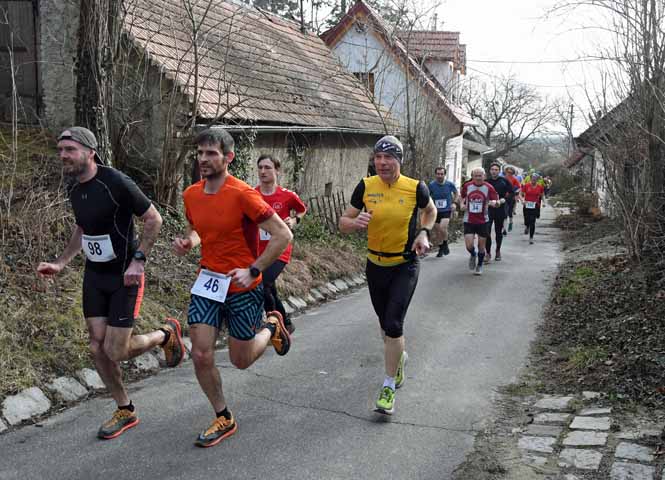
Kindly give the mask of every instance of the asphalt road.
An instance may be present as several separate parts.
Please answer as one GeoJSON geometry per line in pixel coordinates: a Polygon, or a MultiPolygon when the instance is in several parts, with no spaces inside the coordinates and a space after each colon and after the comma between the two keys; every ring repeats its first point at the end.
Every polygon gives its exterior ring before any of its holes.
{"type": "Polygon", "coordinates": [[[370,411],[383,379],[382,342],[366,288],[300,316],[292,350],[286,357],[279,357],[271,350],[249,370],[239,371],[230,365],[226,351],[218,354],[226,395],[240,426],[237,433],[214,448],[200,449],[192,445],[196,436],[212,420],[212,412],[195,379],[191,362],[130,386],[131,397],[139,409],[141,424],[113,441],[98,441],[94,433],[115,407],[107,396],[93,399],[52,417],[39,426],[28,426],[0,436],[0,479],[269,479],[447,479],[472,448],[475,434],[492,417],[495,389],[514,380],[525,363],[530,342],[534,337],[560,256],[556,230],[546,227],[554,215],[549,207],[544,209],[535,245],[529,245],[520,225],[504,240],[503,262],[488,265],[482,277],[473,276],[467,266],[467,254],[460,243],[452,245],[450,256],[440,259],[429,257],[423,260],[419,283],[406,322],[407,349],[410,355],[405,386],[398,391],[395,415],[386,418],[370,411]]]}

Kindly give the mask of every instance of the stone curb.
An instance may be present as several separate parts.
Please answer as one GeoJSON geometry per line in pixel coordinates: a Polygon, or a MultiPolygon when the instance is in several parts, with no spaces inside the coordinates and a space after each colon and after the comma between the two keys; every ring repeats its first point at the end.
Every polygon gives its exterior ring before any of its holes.
{"type": "MultiPolygon", "coordinates": [[[[11,427],[16,427],[29,420],[39,418],[48,413],[52,406],[52,402],[43,390],[37,387],[32,387],[23,390],[17,394],[8,396],[2,400],[0,415],[0,434],[9,431],[11,427]]],[[[44,387],[54,401],[60,403],[72,404],[104,390],[105,386],[96,370],[88,368],[84,368],[76,372],[76,378],[64,376],[55,379],[44,387]]],[[[301,313],[310,308],[350,292],[358,287],[363,286],[366,282],[364,274],[358,274],[333,281],[321,287],[313,288],[302,297],[292,296],[282,302],[288,314],[301,313]]],[[[153,374],[157,373],[165,362],[162,350],[147,352],[133,359],[128,363],[139,372],[153,374]]],[[[183,338],[186,349],[185,361],[189,359],[192,344],[190,337],[183,338]]]]}

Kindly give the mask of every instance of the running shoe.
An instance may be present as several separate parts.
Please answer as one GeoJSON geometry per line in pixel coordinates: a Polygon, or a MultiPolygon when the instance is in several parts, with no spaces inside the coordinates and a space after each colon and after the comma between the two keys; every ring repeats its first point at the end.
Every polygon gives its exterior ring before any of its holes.
{"type": "Polygon", "coordinates": [[[438,258],[442,257],[444,254],[443,248],[443,244],[441,245],[440,246],[438,252],[436,256],[438,258]]]}
{"type": "Polygon", "coordinates": [[[161,327],[169,332],[169,338],[166,344],[162,347],[164,352],[166,363],[168,367],[176,367],[184,360],[185,354],[185,347],[182,338],[181,328],[179,322],[175,319],[171,318],[167,318],[163,327],[161,327]]]}
{"type": "Polygon", "coordinates": [[[534,244],[534,241],[531,237],[529,240],[529,244],[534,244]]]}
{"type": "Polygon", "coordinates": [[[527,228],[529,227],[525,227],[524,234],[528,234],[529,229],[527,228]]]}
{"type": "Polygon", "coordinates": [[[281,313],[277,311],[272,311],[267,313],[266,323],[272,323],[275,327],[275,332],[271,338],[271,342],[277,354],[282,356],[287,354],[291,345],[291,341],[288,329],[285,327],[281,313]]]}
{"type": "Polygon", "coordinates": [[[474,270],[476,267],[476,262],[477,258],[474,254],[473,256],[470,256],[469,263],[468,265],[470,270],[474,270]]]}
{"type": "Polygon", "coordinates": [[[483,267],[479,265],[475,267],[474,275],[481,276],[483,272],[483,267]]]}
{"type": "Polygon", "coordinates": [[[508,234],[507,230],[504,228],[502,232],[503,237],[504,236],[507,236],[508,234]]]}
{"type": "Polygon", "coordinates": [[[510,222],[508,227],[508,231],[511,232],[513,228],[513,224],[514,223],[510,222]]]}
{"type": "Polygon", "coordinates": [[[502,260],[501,255],[501,253],[500,252],[496,252],[495,257],[495,261],[498,262],[502,260]]]}
{"type": "Polygon", "coordinates": [[[111,418],[102,424],[97,434],[98,438],[107,440],[115,438],[119,436],[127,430],[139,424],[139,419],[137,415],[136,408],[133,412],[126,409],[116,409],[111,418]]]}
{"type": "Polygon", "coordinates": [[[443,253],[446,256],[450,254],[450,250],[449,247],[447,243],[446,243],[442,245],[443,253]]]}
{"type": "Polygon", "coordinates": [[[207,430],[204,431],[200,434],[195,442],[195,445],[201,447],[210,447],[216,445],[226,438],[234,434],[237,430],[237,424],[232,414],[232,419],[227,419],[226,417],[222,416],[215,419],[207,430]]]}
{"type": "Polygon", "coordinates": [[[379,394],[379,396],[376,402],[376,412],[388,415],[392,415],[394,411],[395,395],[395,391],[388,386],[384,386],[379,394]]]}
{"type": "Polygon", "coordinates": [[[405,380],[405,367],[408,360],[408,355],[406,351],[403,351],[402,356],[401,354],[400,360],[397,371],[395,377],[396,388],[400,388],[404,384],[405,380]]]}

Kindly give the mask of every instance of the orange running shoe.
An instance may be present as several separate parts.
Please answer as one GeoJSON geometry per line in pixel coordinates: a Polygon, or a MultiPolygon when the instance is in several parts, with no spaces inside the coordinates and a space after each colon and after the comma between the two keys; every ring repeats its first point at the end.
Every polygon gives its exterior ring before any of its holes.
{"type": "Polygon", "coordinates": [[[271,342],[277,354],[282,356],[287,354],[291,345],[291,341],[289,332],[284,324],[282,316],[278,311],[272,311],[267,313],[266,323],[274,324],[275,328],[275,332],[271,338],[271,342]]]}
{"type": "Polygon", "coordinates": [[[112,418],[102,424],[97,434],[99,439],[112,439],[118,437],[127,430],[139,424],[139,419],[137,415],[136,408],[133,412],[126,409],[116,409],[112,416],[112,418]]]}
{"type": "Polygon", "coordinates": [[[223,416],[216,418],[212,423],[209,428],[199,435],[195,443],[198,447],[210,447],[216,445],[226,438],[234,434],[237,430],[237,424],[232,414],[230,419],[228,419],[223,416]]]}
{"type": "Polygon", "coordinates": [[[165,324],[162,328],[169,332],[169,338],[166,344],[162,347],[164,351],[167,367],[176,367],[184,360],[185,352],[185,347],[182,338],[181,328],[179,322],[175,319],[167,318],[165,324]]]}

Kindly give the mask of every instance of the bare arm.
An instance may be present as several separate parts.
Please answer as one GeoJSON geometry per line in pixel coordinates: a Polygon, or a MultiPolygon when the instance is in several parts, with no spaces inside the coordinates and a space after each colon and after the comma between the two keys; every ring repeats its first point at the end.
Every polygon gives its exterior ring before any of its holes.
{"type": "Polygon", "coordinates": [[[139,249],[147,255],[149,254],[159,234],[163,221],[161,216],[155,207],[152,204],[144,215],[140,217],[141,220],[144,224],[142,236],[139,249]]]}
{"type": "Polygon", "coordinates": [[[339,229],[341,233],[348,234],[360,230],[366,229],[372,217],[372,212],[364,212],[352,206],[348,207],[339,220],[339,229]]]}
{"type": "MultiPolygon", "coordinates": [[[[269,233],[271,237],[265,249],[252,265],[262,272],[276,261],[291,241],[293,237],[290,229],[278,215],[275,213],[265,221],[259,224],[260,228],[269,233]]],[[[230,271],[228,275],[232,277],[233,282],[246,288],[253,283],[256,278],[252,276],[249,268],[237,268],[230,271]]]]}
{"type": "Polygon", "coordinates": [[[266,269],[275,262],[293,239],[293,235],[291,231],[284,221],[275,213],[265,221],[258,226],[272,235],[263,253],[258,257],[254,263],[255,267],[262,271],[266,269]]]}
{"type": "Polygon", "coordinates": [[[422,228],[432,229],[436,221],[437,213],[437,209],[432,199],[430,197],[428,205],[420,211],[420,221],[422,228]]]}
{"type": "Polygon", "coordinates": [[[41,262],[37,268],[37,272],[42,275],[53,275],[59,273],[78,253],[82,247],[82,239],[83,231],[80,226],[76,225],[73,231],[69,241],[64,250],[53,263],[41,262]]]}

